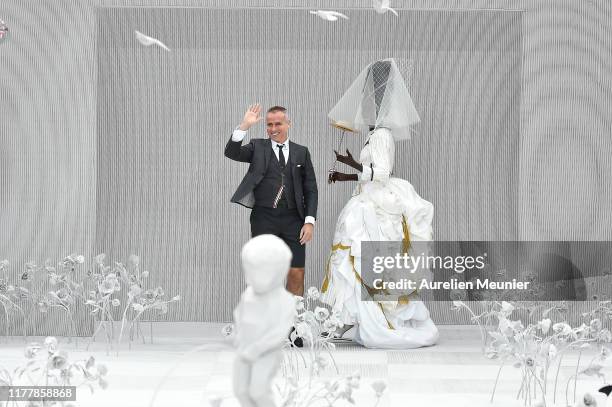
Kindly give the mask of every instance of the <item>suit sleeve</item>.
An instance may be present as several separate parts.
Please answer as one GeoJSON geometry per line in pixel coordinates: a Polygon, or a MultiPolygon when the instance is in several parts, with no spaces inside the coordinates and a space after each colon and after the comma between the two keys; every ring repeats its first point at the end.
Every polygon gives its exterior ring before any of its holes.
{"type": "Polygon", "coordinates": [[[242,141],[235,141],[230,137],[226,145],[224,153],[225,156],[235,161],[244,162],[250,163],[252,159],[253,154],[254,146],[252,141],[247,144],[243,146],[242,141]]]}
{"type": "Polygon", "coordinates": [[[303,184],[303,191],[305,207],[305,216],[311,216],[316,218],[318,203],[318,190],[317,186],[315,172],[311,160],[310,154],[307,148],[306,151],[305,174],[303,184]]]}
{"type": "Polygon", "coordinates": [[[372,160],[371,165],[364,165],[363,170],[359,175],[359,181],[364,182],[377,182],[386,183],[389,179],[394,166],[395,143],[392,135],[387,129],[380,129],[371,135],[369,142],[369,146],[371,153],[372,160]]]}

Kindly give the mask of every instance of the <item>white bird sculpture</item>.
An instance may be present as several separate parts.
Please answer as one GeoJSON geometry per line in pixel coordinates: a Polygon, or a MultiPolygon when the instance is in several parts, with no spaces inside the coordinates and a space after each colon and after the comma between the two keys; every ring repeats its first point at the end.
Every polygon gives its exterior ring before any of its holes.
{"type": "Polygon", "coordinates": [[[148,47],[149,46],[156,45],[160,47],[169,52],[171,51],[170,49],[159,40],[145,35],[139,31],[135,31],[135,35],[137,40],[143,45],[148,47]]]}
{"type": "Polygon", "coordinates": [[[389,11],[398,16],[398,15],[397,11],[390,7],[390,0],[373,0],[373,5],[376,12],[380,14],[383,14],[389,11]]]}
{"type": "Polygon", "coordinates": [[[0,19],[0,43],[8,39],[9,35],[9,30],[4,21],[0,19]]]}
{"type": "Polygon", "coordinates": [[[349,18],[345,15],[341,13],[334,11],[317,10],[315,11],[310,11],[309,10],[310,14],[316,15],[322,19],[328,21],[334,21],[338,20],[339,17],[348,20],[349,18]]]}

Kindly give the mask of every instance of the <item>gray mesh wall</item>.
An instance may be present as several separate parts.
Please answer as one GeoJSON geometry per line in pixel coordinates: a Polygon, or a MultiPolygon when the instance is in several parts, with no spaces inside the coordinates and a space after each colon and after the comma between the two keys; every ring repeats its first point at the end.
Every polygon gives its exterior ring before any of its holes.
{"type": "MultiPolygon", "coordinates": [[[[389,55],[400,59],[422,121],[412,142],[398,145],[396,175],[412,181],[420,195],[434,203],[436,239],[611,240],[610,132],[612,11],[607,1],[402,2],[399,19],[374,14],[368,1],[295,1],[167,2],[65,1],[43,2],[8,0],[0,4],[0,15],[11,27],[12,41],[0,45],[0,188],[0,258],[8,258],[16,275],[25,261],[59,257],[75,251],[90,257],[101,250],[121,262],[131,253],[139,254],[155,285],[162,285],[169,294],[180,293],[184,299],[166,315],[168,320],[227,321],[243,285],[236,253],[249,236],[248,211],[228,201],[247,168],[222,157],[223,145],[249,102],[286,105],[293,116],[292,140],[310,147],[319,182],[320,206],[315,239],[307,251],[307,285],[319,285],[336,217],[350,194],[350,185],[328,186],[324,181],[339,134],[328,126],[325,115],[366,62],[389,55]],[[337,9],[350,14],[351,20],[328,23],[306,13],[309,8],[337,9]],[[139,47],[133,38],[134,28],[163,40],[173,51],[139,47]]],[[[430,304],[436,322],[466,322],[448,311],[448,303],[430,304]]],[[[358,137],[347,140],[351,151],[357,152],[364,140],[358,137]]]]}

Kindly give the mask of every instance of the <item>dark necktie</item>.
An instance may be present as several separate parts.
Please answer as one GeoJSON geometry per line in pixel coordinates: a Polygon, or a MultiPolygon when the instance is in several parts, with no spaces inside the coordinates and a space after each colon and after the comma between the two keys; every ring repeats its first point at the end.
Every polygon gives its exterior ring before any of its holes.
{"type": "MultiPolygon", "coordinates": [[[[276,196],[274,200],[273,207],[277,208],[278,203],[283,196],[284,188],[284,174],[285,173],[281,172],[281,184],[276,196]]],[[[285,157],[284,156],[283,152],[284,144],[277,144],[277,146],[279,150],[279,157],[278,155],[280,165],[282,169],[284,169],[286,165],[285,157]]]]}
{"type": "Polygon", "coordinates": [[[284,153],[283,155],[284,144],[277,144],[277,148],[279,149],[279,160],[281,167],[285,168],[286,163],[284,153]]]}

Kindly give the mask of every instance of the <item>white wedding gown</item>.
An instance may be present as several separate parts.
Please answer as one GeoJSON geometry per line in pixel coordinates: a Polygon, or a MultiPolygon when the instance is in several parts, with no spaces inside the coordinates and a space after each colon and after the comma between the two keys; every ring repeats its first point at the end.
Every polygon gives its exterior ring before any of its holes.
{"type": "Polygon", "coordinates": [[[408,232],[410,241],[424,241],[432,239],[433,205],[419,196],[409,182],[390,176],[394,162],[395,143],[390,129],[379,128],[369,133],[369,139],[359,155],[364,169],[360,176],[359,184],[338,217],[331,251],[322,288],[321,300],[338,312],[343,323],[356,326],[355,341],[369,348],[407,349],[433,345],[437,342],[439,334],[423,302],[415,295],[411,295],[409,302],[387,301],[361,301],[362,286],[360,280],[361,241],[401,241],[407,238],[404,233],[408,232]]]}

